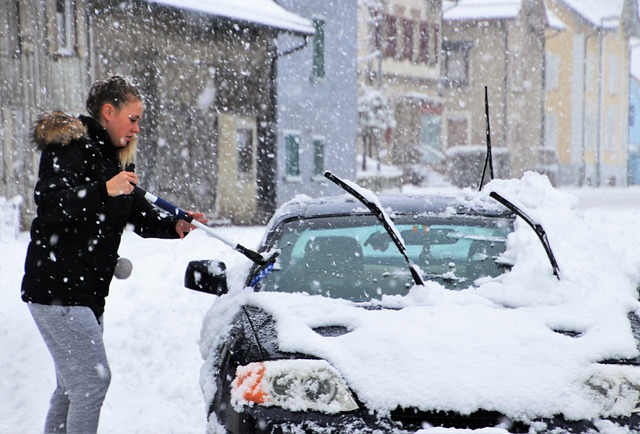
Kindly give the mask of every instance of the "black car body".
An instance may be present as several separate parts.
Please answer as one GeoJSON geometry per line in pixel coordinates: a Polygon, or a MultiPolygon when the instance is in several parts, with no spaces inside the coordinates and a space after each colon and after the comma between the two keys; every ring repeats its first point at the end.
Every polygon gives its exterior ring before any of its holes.
{"type": "MultiPolygon", "coordinates": [[[[270,222],[258,251],[280,253],[273,269],[264,274],[264,267],[255,265],[247,275],[244,288],[217,300],[203,332],[203,388],[209,411],[209,431],[236,433],[413,433],[430,426],[465,428],[501,427],[510,432],[576,432],[597,431],[595,419],[606,419],[610,423],[634,428],[638,422],[633,401],[640,390],[636,371],[626,377],[637,361],[625,354],[593,362],[623,370],[617,391],[624,387],[632,397],[623,402],[611,395],[610,386],[598,383],[600,375],[586,375],[588,393],[602,394],[613,402],[593,420],[558,408],[558,413],[535,409],[535,402],[528,401],[526,388],[532,384],[496,387],[496,395],[513,393],[512,406],[483,397],[452,407],[446,397],[456,388],[464,388],[472,382],[452,378],[500,374],[474,366],[438,367],[438,360],[425,360],[426,372],[401,372],[397,380],[376,388],[390,399],[367,395],[367,382],[353,362],[378,374],[380,384],[386,382],[382,358],[392,357],[401,367],[410,354],[391,354],[383,349],[387,342],[408,341],[406,346],[393,345],[396,349],[447,343],[436,336],[425,339],[423,335],[448,317],[425,299],[412,306],[404,301],[416,285],[407,263],[372,212],[349,195],[329,198],[293,200],[282,207],[270,222]],[[362,355],[351,354],[343,360],[340,355],[350,351],[347,339],[358,340],[357,319],[377,315],[383,328],[378,348],[351,347],[362,355]],[[433,371],[452,376],[451,387],[441,379],[424,380],[433,371]],[[421,386],[425,394],[400,392],[414,384],[421,386]],[[332,353],[326,349],[342,341],[341,351],[332,353]],[[304,306],[307,301],[321,299],[324,304],[304,306]],[[293,332],[299,322],[306,322],[303,330],[293,332]],[[268,308],[276,297],[280,307],[268,308]],[[420,310],[413,316],[399,316],[420,310]],[[512,409],[522,404],[523,411],[512,409]],[[296,316],[298,322],[287,319],[296,316]]],[[[419,269],[429,291],[470,294],[475,286],[507,274],[518,260],[506,250],[508,238],[514,231],[516,214],[485,195],[481,199],[467,193],[454,196],[392,195],[378,197],[379,205],[393,222],[410,263],[419,269]]],[[[476,311],[456,302],[450,312],[461,317],[446,328],[454,333],[473,333],[473,315],[496,315],[495,325],[484,334],[499,334],[504,324],[511,325],[516,306],[493,306],[480,302],[476,311]]],[[[214,260],[191,263],[186,275],[189,287],[221,294],[227,291],[224,265],[214,260]]],[[[550,325],[545,331],[554,342],[565,339],[570,347],[583,336],[584,330],[566,325],[550,325]]],[[[461,357],[451,359],[464,362],[466,352],[492,352],[483,345],[496,344],[496,356],[511,344],[485,338],[478,348],[459,349],[461,357]]],[[[491,388],[470,385],[469,396],[491,388]]],[[[637,324],[637,315],[629,313],[630,324],[637,324]]],[[[554,279],[548,263],[545,279],[554,279]]],[[[523,345],[521,358],[526,361],[528,348],[523,345]]],[[[416,364],[407,363],[407,371],[415,368],[416,364]]],[[[538,335],[522,338],[536,340],[538,335]]]]}

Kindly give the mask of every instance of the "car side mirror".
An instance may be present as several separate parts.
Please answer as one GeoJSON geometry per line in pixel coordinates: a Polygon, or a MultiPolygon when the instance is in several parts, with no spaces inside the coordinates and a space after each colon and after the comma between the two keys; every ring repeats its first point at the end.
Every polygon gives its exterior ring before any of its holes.
{"type": "Polygon", "coordinates": [[[185,274],[184,284],[186,288],[215,295],[220,295],[224,294],[228,291],[226,275],[226,266],[223,261],[213,260],[195,260],[189,262],[185,274]]]}

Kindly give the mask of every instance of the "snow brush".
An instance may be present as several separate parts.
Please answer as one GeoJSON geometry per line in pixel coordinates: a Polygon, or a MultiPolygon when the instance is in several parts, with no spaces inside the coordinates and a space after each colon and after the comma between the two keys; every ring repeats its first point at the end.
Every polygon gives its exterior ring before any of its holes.
{"type": "Polygon", "coordinates": [[[147,200],[156,206],[185,221],[186,221],[203,230],[210,236],[217,239],[242,254],[256,264],[261,266],[272,267],[279,253],[277,251],[266,257],[259,253],[226,239],[218,234],[205,224],[193,219],[193,217],[183,210],[163,199],[150,193],[138,185],[134,185],[134,193],[140,194],[147,200]]]}

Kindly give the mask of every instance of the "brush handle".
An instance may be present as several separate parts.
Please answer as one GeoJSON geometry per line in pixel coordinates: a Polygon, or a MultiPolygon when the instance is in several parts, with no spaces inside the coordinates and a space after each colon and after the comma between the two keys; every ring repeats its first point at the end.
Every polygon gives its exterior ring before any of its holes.
{"type": "Polygon", "coordinates": [[[191,223],[193,221],[193,217],[183,210],[167,201],[161,198],[156,196],[142,188],[136,185],[134,187],[134,191],[136,191],[140,194],[146,199],[153,204],[175,216],[181,219],[191,223]]]}

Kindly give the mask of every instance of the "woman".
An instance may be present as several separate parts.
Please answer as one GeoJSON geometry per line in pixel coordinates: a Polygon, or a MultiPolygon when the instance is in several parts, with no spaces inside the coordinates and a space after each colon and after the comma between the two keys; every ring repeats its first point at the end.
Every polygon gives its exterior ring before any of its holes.
{"type": "MultiPolygon", "coordinates": [[[[132,192],[139,179],[131,169],[143,112],[142,98],[137,88],[121,75],[93,83],[86,104],[89,116],[71,117],[59,111],[42,114],[33,129],[33,140],[41,153],[38,179],[35,189],[37,212],[31,228],[31,241],[28,248],[22,285],[22,299],[26,302],[53,358],[57,377],[57,387],[51,399],[44,432],[91,433],[97,431],[100,412],[110,381],[110,371],[102,338],[102,319],[105,301],[118,259],[117,252],[125,224],[132,224],[136,233],[144,237],[169,238],[183,238],[194,226],[182,220],[158,212],[141,196],[132,192]]],[[[193,218],[205,222],[201,213],[192,213],[193,218]]]]}

